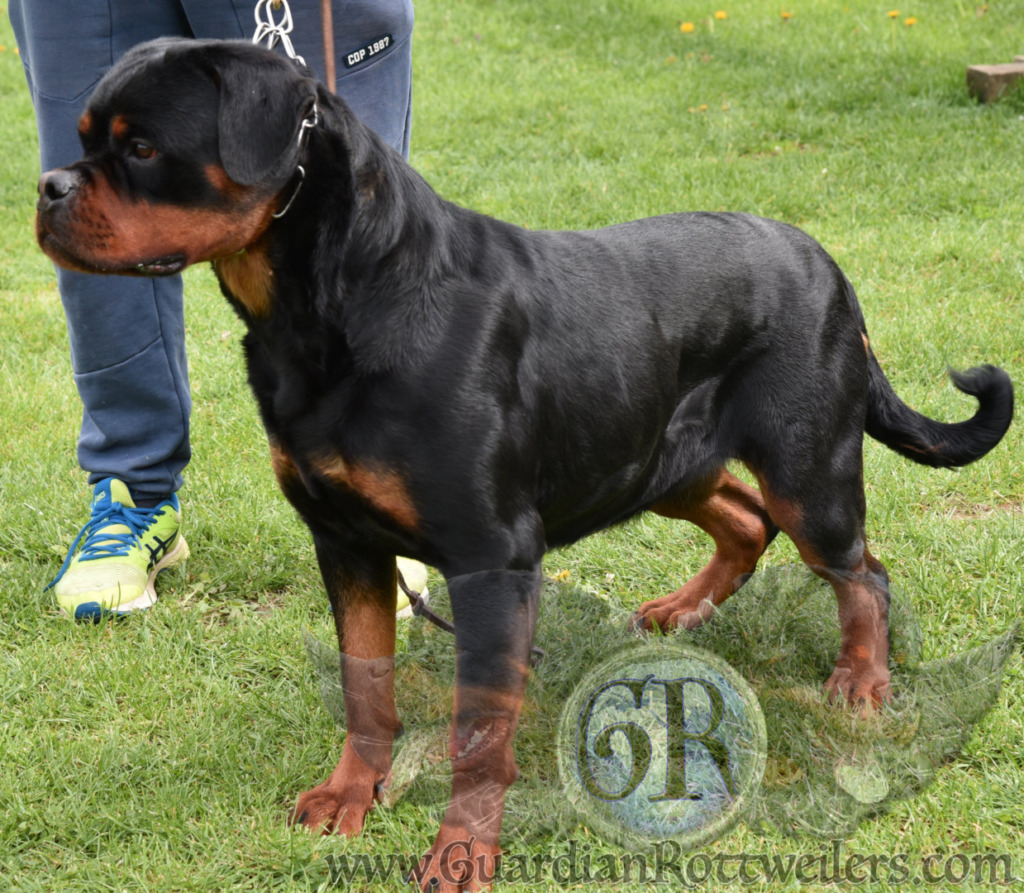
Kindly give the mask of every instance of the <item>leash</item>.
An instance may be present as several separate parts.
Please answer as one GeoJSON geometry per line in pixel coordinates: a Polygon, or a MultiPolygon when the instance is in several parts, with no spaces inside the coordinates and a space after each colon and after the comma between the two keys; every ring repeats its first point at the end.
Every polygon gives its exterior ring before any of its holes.
{"type": "Polygon", "coordinates": [[[325,71],[325,84],[332,94],[336,94],[335,54],[333,20],[331,0],[321,0],[321,16],[323,39],[323,48],[325,71]]]}
{"type": "MultiPolygon", "coordinates": [[[[255,45],[264,44],[269,49],[273,49],[277,44],[281,44],[287,56],[302,65],[306,64],[304,58],[296,54],[290,36],[294,26],[293,16],[287,0],[258,0],[254,12],[256,28],[252,41],[255,45]],[[279,13],[279,17],[275,16],[275,11],[279,13]]],[[[330,0],[321,0],[321,15],[325,76],[325,83],[332,94],[336,92],[336,73],[334,43],[333,16],[330,0]]]]}
{"type": "MultiPolygon", "coordinates": [[[[428,607],[427,602],[420,592],[413,590],[408,586],[400,570],[398,570],[398,584],[408,599],[414,616],[421,616],[437,627],[453,635],[455,634],[455,628],[452,622],[443,618],[428,607]]],[[[543,658],[545,654],[544,650],[537,646],[531,647],[530,663],[532,668],[536,668],[543,658]]]]}

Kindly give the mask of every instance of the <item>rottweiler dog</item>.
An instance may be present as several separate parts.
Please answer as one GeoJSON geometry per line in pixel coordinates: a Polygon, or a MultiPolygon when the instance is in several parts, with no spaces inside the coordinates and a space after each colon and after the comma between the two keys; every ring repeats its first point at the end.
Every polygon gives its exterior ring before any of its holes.
{"type": "Polygon", "coordinates": [[[691,522],[710,534],[716,549],[709,565],[677,591],[639,606],[635,623],[645,628],[693,627],[740,587],[780,528],[793,540],[807,565],[831,583],[838,601],[841,647],[826,692],[866,709],[889,698],[887,574],[866,545],[862,453],[864,432],[917,463],[944,468],[973,462],[997,445],[1011,422],[1014,390],[1006,373],[990,365],[951,375],[955,387],[979,401],[972,419],[952,424],[936,423],[899,400],[874,356],[852,285],[822,247],[795,227],[741,213],[679,213],[582,232],[531,232],[448,203],[304,69],[268,51],[244,43],[162,40],[136,47],[100,82],[81,121],[82,161],[42,175],[36,231],[43,250],[58,264],[82,271],[158,276],[211,260],[225,295],[246,325],[245,356],[280,486],[311,530],[343,657],[348,733],[338,765],[326,782],[299,797],[294,820],[327,833],[356,834],[389,775],[393,739],[401,728],[394,704],[396,553],[415,557],[439,569],[449,584],[458,661],[450,745],[453,776],[450,806],[418,877],[451,890],[485,883],[496,858],[505,790],[517,776],[511,743],[522,702],[546,551],[648,511],[691,522]],[[453,855],[480,868],[455,883],[444,868],[453,855]],[[730,460],[749,468],[755,488],[727,471],[730,460]]]}

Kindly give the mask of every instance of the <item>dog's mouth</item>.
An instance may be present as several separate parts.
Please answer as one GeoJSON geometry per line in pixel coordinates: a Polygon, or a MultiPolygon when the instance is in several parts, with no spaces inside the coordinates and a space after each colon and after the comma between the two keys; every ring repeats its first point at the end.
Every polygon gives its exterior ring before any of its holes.
{"type": "Polygon", "coordinates": [[[173,253],[138,262],[105,262],[82,252],[71,250],[66,243],[44,227],[40,227],[37,235],[40,247],[57,265],[73,270],[90,273],[145,276],[150,277],[170,276],[180,272],[189,264],[185,253],[173,253]]]}
{"type": "Polygon", "coordinates": [[[130,270],[125,272],[135,272],[147,276],[167,276],[181,272],[187,264],[187,260],[184,254],[177,253],[169,255],[150,261],[138,263],[130,270]]]}

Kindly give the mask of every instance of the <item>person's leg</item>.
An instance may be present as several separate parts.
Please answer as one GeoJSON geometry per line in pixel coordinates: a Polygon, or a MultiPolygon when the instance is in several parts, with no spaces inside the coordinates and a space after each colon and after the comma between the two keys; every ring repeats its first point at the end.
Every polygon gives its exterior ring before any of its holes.
{"type": "MultiPolygon", "coordinates": [[[[110,476],[126,481],[136,501],[157,501],[177,490],[190,455],[188,435],[190,404],[184,337],[182,286],[180,278],[155,280],[87,275],[58,269],[58,283],[68,327],[74,378],[83,402],[83,421],[78,448],[79,461],[93,485],[110,476]]],[[[66,165],[81,156],[76,124],[92,88],[117,58],[136,42],[168,34],[190,34],[178,2],[150,2],[144,7],[121,0],[90,0],[75,3],[73,9],[59,0],[12,0],[9,9],[37,116],[42,171],[66,165]]]]}
{"type": "MultiPolygon", "coordinates": [[[[336,65],[337,92],[347,102],[358,118],[408,158],[411,120],[411,51],[413,20],[412,0],[334,0],[332,11],[336,65]]],[[[229,0],[235,16],[227,11],[228,3],[211,3],[206,0],[183,0],[189,23],[196,37],[227,39],[238,37],[250,40],[255,30],[254,0],[229,0]]],[[[295,50],[320,79],[324,76],[323,35],[320,0],[290,0],[293,22],[290,38],[295,50]]]]}
{"type": "MultiPolygon", "coordinates": [[[[61,271],[57,274],[67,319],[75,380],[85,405],[78,459],[96,488],[92,518],[83,531],[83,549],[58,589],[58,601],[70,612],[80,600],[78,594],[66,595],[83,557],[108,557],[110,541],[102,534],[110,525],[104,507],[115,494],[177,517],[177,499],[165,499],[181,486],[181,473],[189,459],[188,426],[190,407],[184,336],[181,278],[151,280],[90,276],[61,271]],[[110,485],[110,477],[127,482],[130,494],[110,485]]],[[[154,0],[143,10],[131,0],[89,0],[76,4],[72,15],[59,0],[11,0],[10,11],[37,114],[43,170],[66,165],[78,157],[77,121],[91,89],[119,56],[139,42],[163,35],[248,39],[255,27],[252,0],[154,0]]],[[[363,118],[400,151],[408,152],[410,114],[412,9],[410,0],[358,0],[336,4],[335,23],[339,90],[363,118]],[[371,46],[373,53],[354,52],[371,46]]],[[[322,33],[317,0],[295,0],[296,48],[317,71],[322,70],[322,33]]],[[[150,513],[140,518],[124,516],[130,529],[143,533],[158,526],[150,513]]],[[[166,550],[166,537],[162,534],[145,548],[166,550]]],[[[108,609],[109,593],[97,596],[99,609],[108,609]]],[[[155,599],[150,576],[145,601],[155,599]]],[[[118,579],[114,593],[125,589],[118,579]]]]}
{"type": "MultiPolygon", "coordinates": [[[[189,454],[188,432],[190,404],[184,340],[181,279],[150,280],[87,275],[58,270],[58,284],[67,321],[74,378],[83,402],[83,420],[78,449],[79,461],[95,488],[89,519],[53,585],[62,610],[78,618],[94,618],[108,612],[121,613],[148,607],[155,601],[154,576],[189,553],[180,532],[180,514],[176,495],[189,454]]],[[[142,12],[137,4],[119,0],[81,0],[71,7],[59,0],[11,0],[9,9],[37,118],[42,170],[67,165],[81,156],[76,124],[92,88],[123,52],[139,41],[167,34],[189,34],[177,0],[152,0],[142,12]]]]}
{"type": "MultiPolygon", "coordinates": [[[[334,0],[333,13],[337,91],[361,120],[408,159],[411,122],[411,96],[412,82],[411,51],[413,23],[413,8],[411,0],[334,0]]],[[[321,78],[324,70],[319,4],[316,0],[296,0],[292,7],[295,24],[292,40],[296,50],[321,78]]]]}

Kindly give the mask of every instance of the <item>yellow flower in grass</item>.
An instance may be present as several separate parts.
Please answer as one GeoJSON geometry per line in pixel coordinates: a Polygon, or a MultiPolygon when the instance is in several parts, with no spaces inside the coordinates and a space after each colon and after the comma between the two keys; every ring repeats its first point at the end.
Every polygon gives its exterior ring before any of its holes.
{"type": "Polygon", "coordinates": [[[694,23],[690,22],[682,22],[680,26],[681,32],[686,33],[692,33],[695,29],[694,23]]]}
{"type": "Polygon", "coordinates": [[[793,17],[793,13],[788,11],[781,11],[781,18],[785,21],[789,21],[793,17]]]}
{"type": "Polygon", "coordinates": [[[889,18],[894,19],[900,15],[899,10],[893,9],[888,12],[887,15],[889,18]]]}
{"type": "Polygon", "coordinates": [[[908,27],[916,25],[918,21],[916,17],[911,16],[906,19],[904,23],[908,27]]]}
{"type": "Polygon", "coordinates": [[[726,11],[720,10],[714,13],[714,18],[718,20],[723,20],[727,19],[728,15],[726,11]]]}

